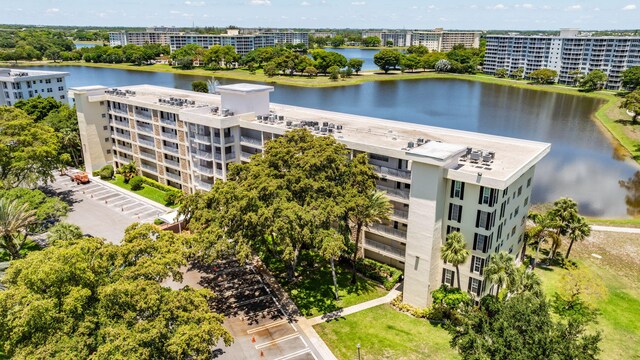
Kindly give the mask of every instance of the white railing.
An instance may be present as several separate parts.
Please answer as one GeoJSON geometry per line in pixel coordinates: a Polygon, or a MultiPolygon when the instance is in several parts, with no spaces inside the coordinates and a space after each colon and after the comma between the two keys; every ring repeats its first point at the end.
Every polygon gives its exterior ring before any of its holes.
{"type": "Polygon", "coordinates": [[[151,120],[151,113],[149,112],[144,112],[136,111],[135,113],[135,117],[140,119],[151,120]]]}
{"type": "Polygon", "coordinates": [[[259,146],[262,146],[262,141],[259,139],[254,138],[246,136],[241,136],[241,142],[259,146]]]}
{"type": "Polygon", "coordinates": [[[212,160],[213,159],[213,155],[208,151],[200,150],[196,149],[192,149],[192,153],[193,153],[195,157],[202,159],[208,160],[212,160]]]}
{"type": "Polygon", "coordinates": [[[181,181],[182,180],[180,175],[169,172],[166,172],[165,175],[169,178],[179,181],[181,181]]]}
{"type": "Polygon", "coordinates": [[[160,122],[163,124],[176,127],[176,121],[174,120],[167,119],[163,118],[160,118],[160,122]]]}
{"type": "Polygon", "coordinates": [[[180,165],[178,161],[172,160],[165,158],[164,159],[164,163],[167,165],[172,166],[176,168],[180,168],[180,165]]]}
{"type": "Polygon", "coordinates": [[[196,179],[194,179],[194,183],[199,187],[205,190],[210,190],[213,185],[214,184],[206,182],[196,179]]]}
{"type": "Polygon", "coordinates": [[[143,132],[151,134],[153,134],[153,127],[151,126],[146,125],[142,125],[139,123],[137,123],[136,126],[137,130],[143,132]]]}
{"type": "Polygon", "coordinates": [[[128,151],[126,152],[132,153],[132,147],[130,146],[120,144],[116,144],[116,149],[119,150],[128,151]]]}
{"type": "Polygon", "coordinates": [[[393,209],[393,216],[404,219],[407,219],[408,217],[408,211],[403,210],[393,209]]]}
{"type": "Polygon", "coordinates": [[[121,115],[125,115],[127,116],[129,115],[128,110],[119,109],[115,108],[110,108],[109,110],[113,112],[121,115]]]}
{"type": "Polygon", "coordinates": [[[151,160],[155,161],[156,159],[156,158],[155,154],[151,154],[146,152],[141,151],[140,154],[141,157],[151,160]]]}
{"type": "Polygon", "coordinates": [[[144,169],[151,171],[155,173],[157,172],[157,167],[155,166],[148,165],[143,163],[142,165],[141,163],[141,167],[144,169]]]}
{"type": "Polygon", "coordinates": [[[406,240],[407,235],[408,234],[404,231],[387,226],[380,224],[373,224],[368,226],[368,229],[371,231],[387,235],[394,236],[394,237],[406,240]]]}
{"type": "Polygon", "coordinates": [[[234,136],[224,137],[225,144],[229,144],[234,142],[234,136]]]}
{"type": "Polygon", "coordinates": [[[231,152],[229,153],[225,153],[225,160],[227,161],[231,160],[235,160],[236,158],[236,154],[235,152],[231,152]]]}
{"type": "Polygon", "coordinates": [[[214,169],[214,175],[218,176],[219,177],[223,177],[223,171],[220,169],[214,169]]]}
{"type": "Polygon", "coordinates": [[[177,139],[177,134],[175,133],[161,132],[161,136],[170,139],[177,139]]]}
{"type": "Polygon", "coordinates": [[[142,139],[139,136],[138,139],[139,144],[145,145],[151,147],[151,148],[155,148],[155,142],[150,140],[142,139]]]}
{"type": "Polygon", "coordinates": [[[402,189],[393,188],[381,185],[377,185],[376,187],[380,190],[385,191],[389,196],[393,196],[398,197],[404,199],[409,199],[410,196],[409,191],[401,190],[402,189]]]}
{"type": "Polygon", "coordinates": [[[131,139],[130,133],[125,134],[117,132],[114,132],[113,135],[117,138],[121,139],[128,140],[130,141],[131,139]]]}
{"type": "Polygon", "coordinates": [[[241,153],[241,157],[242,159],[246,159],[249,160],[252,155],[255,155],[252,153],[242,151],[241,153]]]}
{"type": "Polygon", "coordinates": [[[365,238],[365,243],[364,241],[365,248],[375,251],[394,258],[398,258],[402,261],[405,257],[405,250],[401,249],[388,245],[381,243],[377,241],[365,238]]]}
{"type": "Polygon", "coordinates": [[[374,171],[383,175],[387,175],[406,179],[410,179],[411,177],[411,172],[407,170],[394,169],[383,166],[376,165],[372,165],[374,169],[374,171]]]}
{"type": "Polygon", "coordinates": [[[179,149],[177,148],[170,147],[166,146],[163,147],[164,150],[172,153],[177,154],[179,153],[179,149]]]}
{"type": "Polygon", "coordinates": [[[195,168],[197,172],[208,175],[213,175],[214,173],[214,169],[205,167],[204,166],[196,165],[195,168]]]}

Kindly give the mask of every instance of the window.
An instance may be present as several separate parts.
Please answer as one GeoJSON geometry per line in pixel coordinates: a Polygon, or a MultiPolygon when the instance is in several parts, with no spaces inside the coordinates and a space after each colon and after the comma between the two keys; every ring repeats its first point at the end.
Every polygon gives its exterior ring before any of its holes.
{"type": "Polygon", "coordinates": [[[519,197],[522,193],[522,187],[521,185],[518,189],[518,195],[519,197]]]}
{"type": "Polygon", "coordinates": [[[108,126],[106,125],[104,125],[103,128],[103,130],[108,130],[108,126]]]}
{"type": "Polygon", "coordinates": [[[65,99],[65,95],[60,95],[60,99],[62,100],[65,99]]]}
{"type": "Polygon", "coordinates": [[[58,78],[55,80],[59,83],[61,83],[63,80],[63,78],[58,78]]]}
{"type": "Polygon", "coordinates": [[[447,269],[443,269],[442,283],[451,286],[453,286],[454,279],[455,275],[455,271],[447,269]]]}
{"type": "Polygon", "coordinates": [[[45,82],[46,84],[50,84],[51,83],[51,79],[46,79],[45,82]]]}
{"type": "Polygon", "coordinates": [[[59,86],[58,89],[58,91],[63,91],[64,89],[64,87],[63,86],[59,86]]]}
{"type": "Polygon", "coordinates": [[[454,221],[461,222],[462,205],[452,204],[450,204],[449,209],[449,214],[448,219],[454,221]]]}
{"type": "Polygon", "coordinates": [[[514,211],[514,216],[517,216],[519,212],[519,206],[517,206],[514,211]]]}
{"type": "Polygon", "coordinates": [[[100,101],[100,106],[104,106],[104,101],[100,101]]]}
{"type": "Polygon", "coordinates": [[[473,250],[484,252],[488,252],[487,251],[491,246],[491,240],[488,236],[476,233],[474,236],[473,250]]]}
{"type": "Polygon", "coordinates": [[[502,234],[503,226],[501,223],[498,227],[497,234],[497,241],[498,241],[502,238],[502,234]]]}
{"type": "Polygon", "coordinates": [[[527,188],[529,188],[531,186],[532,178],[529,178],[527,181],[527,188]]]}
{"type": "Polygon", "coordinates": [[[470,269],[471,273],[475,273],[481,275],[483,274],[483,270],[485,263],[485,259],[476,256],[472,256],[471,264],[471,268],[470,269]]]}
{"type": "Polygon", "coordinates": [[[53,88],[47,88],[47,93],[49,93],[53,92],[53,88]]]}
{"type": "Polygon", "coordinates": [[[524,203],[525,208],[527,206],[529,201],[529,197],[525,198],[524,203]]]}
{"type": "Polygon", "coordinates": [[[506,203],[504,200],[502,204],[501,203],[500,214],[500,218],[501,220],[504,216],[505,215],[506,203]]]}
{"type": "Polygon", "coordinates": [[[109,149],[107,149],[106,152],[106,154],[111,154],[111,150],[109,149]]]}
{"type": "Polygon", "coordinates": [[[105,142],[109,142],[109,138],[107,137],[108,138],[104,138],[105,142]]]}
{"type": "Polygon", "coordinates": [[[516,226],[513,226],[512,230],[511,231],[511,236],[513,236],[515,234],[516,230],[516,226]]]}
{"type": "Polygon", "coordinates": [[[491,213],[484,211],[479,210],[477,211],[476,224],[476,228],[483,228],[487,230],[491,230],[492,226],[494,225],[495,217],[495,210],[491,213]]]}
{"type": "Polygon", "coordinates": [[[101,114],[102,119],[103,118],[106,118],[106,114],[102,113],[104,114],[101,114]]]}
{"type": "Polygon", "coordinates": [[[480,203],[483,204],[489,204],[491,193],[491,189],[483,187],[481,187],[481,199],[480,203]]]}
{"type": "Polygon", "coordinates": [[[469,277],[469,281],[468,286],[468,291],[477,296],[481,295],[480,294],[482,282],[481,280],[469,277]]]}
{"type": "Polygon", "coordinates": [[[386,156],[370,153],[369,156],[370,159],[375,160],[381,161],[384,162],[388,162],[389,160],[390,159],[386,156]]]}
{"type": "Polygon", "coordinates": [[[446,234],[448,235],[454,232],[460,232],[460,228],[459,227],[455,227],[448,225],[447,226],[447,230],[446,234]]]}
{"type": "Polygon", "coordinates": [[[464,183],[459,181],[452,181],[451,192],[450,197],[453,198],[457,198],[461,200],[463,200],[464,192],[464,183]]]}

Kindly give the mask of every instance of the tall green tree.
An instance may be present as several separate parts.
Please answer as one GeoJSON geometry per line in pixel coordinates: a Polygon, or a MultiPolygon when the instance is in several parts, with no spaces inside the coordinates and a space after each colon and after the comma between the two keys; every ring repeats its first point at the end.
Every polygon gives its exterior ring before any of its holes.
{"type": "Polygon", "coordinates": [[[535,70],[529,73],[528,76],[530,79],[539,84],[550,84],[555,83],[558,75],[557,71],[551,69],[545,68],[540,68],[542,69],[535,70]]]}
{"type": "Polygon", "coordinates": [[[582,217],[578,217],[577,219],[569,224],[567,231],[567,236],[570,240],[569,246],[564,259],[568,259],[574,242],[583,240],[591,234],[591,228],[587,222],[582,217]]]}
{"type": "Polygon", "coordinates": [[[67,214],[69,210],[69,205],[56,196],[49,196],[40,190],[36,189],[30,189],[21,187],[17,187],[9,190],[0,190],[0,198],[9,201],[15,201],[20,205],[26,205],[28,211],[33,211],[35,218],[33,223],[26,229],[31,233],[41,233],[47,230],[47,224],[57,222],[67,214]]]}
{"type": "Polygon", "coordinates": [[[501,252],[491,255],[487,264],[484,268],[484,277],[490,282],[497,285],[496,292],[495,290],[496,297],[499,293],[501,288],[514,283],[516,274],[516,269],[513,257],[502,250],[501,252]]]}
{"type": "Polygon", "coordinates": [[[135,224],[128,228],[121,245],[113,245],[96,238],[86,238],[75,241],[61,242],[42,251],[32,253],[24,259],[12,262],[2,283],[8,288],[0,293],[0,346],[7,355],[17,358],[66,358],[81,359],[134,358],[209,359],[213,348],[221,341],[228,346],[233,340],[223,325],[223,316],[211,312],[208,302],[214,295],[209,289],[195,290],[188,287],[176,291],[163,286],[159,283],[168,277],[181,281],[180,267],[185,266],[182,236],[162,231],[150,224],[142,225],[135,224]]]}
{"type": "Polygon", "coordinates": [[[357,74],[362,70],[362,67],[364,63],[364,60],[356,58],[352,58],[348,60],[347,65],[351,70],[357,74]]]}
{"type": "Polygon", "coordinates": [[[585,91],[593,91],[598,90],[603,88],[607,81],[607,76],[605,72],[597,69],[598,70],[594,70],[583,76],[579,77],[578,82],[578,86],[585,91]]]}
{"type": "Polygon", "coordinates": [[[25,232],[28,226],[32,224],[35,220],[35,211],[29,210],[27,204],[21,204],[16,200],[9,200],[5,198],[0,198],[0,248],[8,252],[13,260],[21,258],[20,251],[27,238],[25,232]]]}
{"type": "Polygon", "coordinates": [[[335,299],[339,301],[339,291],[335,267],[335,260],[337,259],[345,252],[346,248],[344,241],[344,237],[334,229],[325,229],[318,232],[317,241],[319,242],[318,249],[321,256],[326,259],[329,260],[332,274],[332,278],[334,286],[335,299]]]}
{"type": "Polygon", "coordinates": [[[83,238],[83,233],[80,227],[74,224],[69,223],[65,222],[59,222],[49,229],[47,239],[50,244],[55,244],[56,242],[77,240],[83,238]]]}
{"type": "Polygon", "coordinates": [[[366,47],[379,47],[381,44],[381,40],[379,37],[373,36],[368,36],[370,37],[365,37],[362,41],[363,46],[366,47]]]}
{"type": "Polygon", "coordinates": [[[204,81],[193,81],[191,85],[192,87],[192,91],[204,93],[208,93],[209,91],[209,89],[207,83],[204,81]]]}
{"type": "Polygon", "coordinates": [[[468,258],[471,252],[466,248],[466,244],[462,234],[458,232],[453,232],[448,235],[444,244],[441,248],[441,259],[447,263],[452,264],[456,269],[457,288],[461,290],[460,279],[459,265],[463,264],[468,258]]]}
{"type": "Polygon", "coordinates": [[[44,120],[46,116],[50,114],[53,110],[54,111],[65,105],[51,97],[43,97],[39,95],[38,96],[31,98],[17,101],[14,105],[17,108],[22,110],[33,118],[37,122],[44,120]]]}
{"type": "Polygon", "coordinates": [[[374,62],[376,66],[377,66],[386,73],[390,70],[399,66],[402,58],[402,54],[399,51],[390,49],[383,49],[374,55],[374,62]]]}
{"type": "Polygon", "coordinates": [[[549,241],[553,241],[560,236],[557,231],[560,225],[556,217],[549,211],[543,213],[531,212],[527,217],[533,222],[533,226],[527,229],[527,236],[532,242],[532,244],[536,246],[536,253],[533,259],[532,267],[535,268],[538,261],[541,245],[549,241]]]}
{"type": "Polygon", "coordinates": [[[629,68],[622,72],[622,85],[626,88],[632,91],[640,87],[640,66],[635,66],[629,68]]]}
{"type": "Polygon", "coordinates": [[[637,124],[640,117],[640,90],[636,90],[626,95],[620,105],[620,108],[627,110],[633,113],[632,118],[632,123],[637,124]]]}
{"type": "Polygon", "coordinates": [[[46,183],[53,180],[53,172],[58,168],[60,144],[58,138],[53,129],[43,124],[36,122],[22,110],[11,107],[0,107],[0,187],[7,189],[19,186],[34,186],[39,183],[46,183]]]}
{"type": "Polygon", "coordinates": [[[117,170],[118,174],[122,175],[123,177],[124,182],[127,183],[134,177],[138,174],[138,170],[135,162],[130,162],[130,163],[122,165],[117,170]]]}

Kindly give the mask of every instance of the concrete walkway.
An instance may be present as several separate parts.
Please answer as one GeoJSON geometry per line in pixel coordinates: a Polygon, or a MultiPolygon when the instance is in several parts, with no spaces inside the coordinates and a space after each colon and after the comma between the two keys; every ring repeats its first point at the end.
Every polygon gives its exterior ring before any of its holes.
{"type": "Polygon", "coordinates": [[[402,292],[398,290],[399,284],[386,295],[382,297],[358,304],[329,313],[309,319],[307,320],[312,326],[320,323],[332,320],[337,318],[342,317],[364,310],[377,306],[384,304],[389,303],[394,299],[402,292]]]}
{"type": "Polygon", "coordinates": [[[592,224],[591,229],[595,231],[615,232],[624,233],[631,233],[640,234],[640,228],[621,227],[601,226],[593,225],[592,224]]]}

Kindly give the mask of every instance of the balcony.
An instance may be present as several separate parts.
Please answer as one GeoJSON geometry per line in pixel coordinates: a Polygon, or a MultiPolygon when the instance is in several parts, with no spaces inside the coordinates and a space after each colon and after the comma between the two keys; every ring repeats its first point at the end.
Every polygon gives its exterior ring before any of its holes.
{"type": "Polygon", "coordinates": [[[254,138],[246,136],[241,136],[240,139],[242,143],[244,143],[252,145],[262,146],[262,141],[259,139],[254,138]]]}
{"type": "Polygon", "coordinates": [[[411,177],[411,172],[407,170],[394,169],[382,166],[374,165],[370,165],[373,166],[375,172],[379,173],[382,177],[391,176],[404,179],[410,179],[411,177]]]}
{"type": "Polygon", "coordinates": [[[209,175],[213,175],[214,173],[214,169],[199,165],[195,165],[194,167],[196,171],[202,174],[209,175]]]}
{"type": "Polygon", "coordinates": [[[408,211],[404,210],[394,209],[393,210],[392,216],[397,218],[404,219],[408,219],[408,211]]]}
{"type": "Polygon", "coordinates": [[[194,184],[195,182],[196,186],[202,189],[209,191],[213,185],[212,183],[207,182],[200,180],[196,179],[194,179],[194,184]]]}
{"type": "Polygon", "coordinates": [[[138,143],[141,145],[147,146],[151,148],[155,148],[155,142],[150,140],[143,139],[139,137],[138,138],[138,143]]]}
{"type": "Polygon", "coordinates": [[[161,132],[161,136],[165,138],[177,140],[177,133],[161,132]]]}
{"type": "Polygon", "coordinates": [[[236,154],[235,152],[231,152],[229,153],[225,153],[225,160],[227,161],[231,161],[236,159],[236,154]]]}
{"type": "Polygon", "coordinates": [[[147,120],[151,120],[151,112],[144,112],[136,111],[135,113],[135,117],[139,119],[147,120]]]}
{"type": "Polygon", "coordinates": [[[172,160],[165,158],[164,159],[164,164],[167,165],[171,166],[175,168],[180,168],[180,164],[179,161],[172,160]]]}
{"type": "Polygon", "coordinates": [[[130,123],[127,121],[122,121],[114,120],[112,124],[115,126],[127,129],[127,130],[130,129],[130,123]]]}
{"type": "Polygon", "coordinates": [[[405,253],[404,249],[402,249],[381,243],[377,241],[365,238],[364,244],[364,248],[382,255],[401,261],[405,261],[405,253]]]}
{"type": "Polygon", "coordinates": [[[109,108],[109,112],[110,111],[116,114],[121,115],[128,116],[129,114],[127,109],[109,108]]]}
{"type": "Polygon", "coordinates": [[[224,137],[225,144],[230,144],[234,142],[235,140],[234,136],[224,137]]]}
{"type": "Polygon", "coordinates": [[[123,133],[115,132],[111,134],[113,135],[113,136],[119,139],[127,140],[130,141],[131,139],[130,133],[123,133]]]}
{"type": "Polygon", "coordinates": [[[386,225],[380,224],[373,224],[368,226],[368,230],[375,233],[385,236],[390,236],[401,242],[406,242],[407,234],[406,232],[386,225]]]}
{"type": "Polygon", "coordinates": [[[119,144],[115,144],[115,149],[121,151],[125,151],[131,153],[132,153],[132,147],[128,145],[119,144]]]}
{"type": "Polygon", "coordinates": [[[153,127],[149,125],[143,125],[137,122],[136,127],[138,131],[150,134],[153,134],[153,127]]]}
{"type": "Polygon", "coordinates": [[[156,157],[155,154],[145,152],[141,151],[140,153],[140,157],[154,161],[156,161],[156,157]]]}
{"type": "Polygon", "coordinates": [[[406,191],[401,189],[393,188],[381,185],[377,185],[376,187],[380,190],[386,192],[389,197],[402,200],[408,200],[410,196],[410,195],[409,191],[406,191]]]}
{"type": "Polygon", "coordinates": [[[173,180],[181,182],[182,180],[180,175],[175,173],[170,172],[166,172],[165,174],[167,178],[173,179],[173,180]]]}
{"type": "Polygon", "coordinates": [[[241,159],[246,160],[248,161],[253,154],[254,156],[254,153],[251,153],[242,151],[241,154],[241,159]]]}
{"type": "Polygon", "coordinates": [[[176,154],[179,154],[179,149],[177,148],[166,146],[165,147],[164,145],[163,150],[169,152],[176,154]]]}
{"type": "Polygon", "coordinates": [[[213,158],[213,154],[209,151],[196,149],[192,149],[191,151],[193,155],[197,158],[207,160],[212,160],[213,158]]]}
{"type": "Polygon", "coordinates": [[[211,137],[210,135],[196,134],[192,134],[192,138],[197,142],[205,144],[211,144],[211,137]]]}
{"type": "Polygon", "coordinates": [[[175,127],[176,126],[176,122],[177,121],[168,119],[162,118],[160,118],[160,122],[165,125],[171,126],[175,127]]]}
{"type": "Polygon", "coordinates": [[[214,175],[222,178],[223,176],[223,171],[220,169],[216,169],[218,168],[214,169],[214,175]]]}
{"type": "Polygon", "coordinates": [[[142,169],[153,172],[153,173],[157,173],[157,167],[155,166],[150,165],[142,163],[141,165],[142,169]]]}

